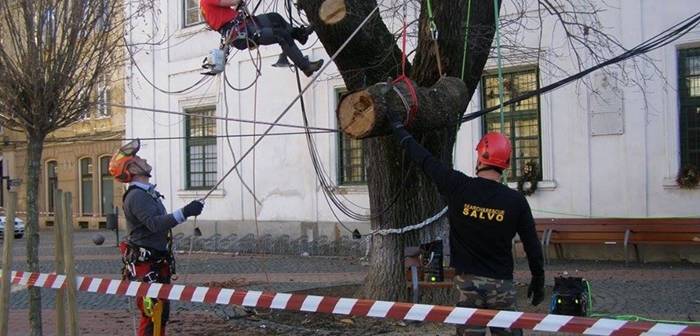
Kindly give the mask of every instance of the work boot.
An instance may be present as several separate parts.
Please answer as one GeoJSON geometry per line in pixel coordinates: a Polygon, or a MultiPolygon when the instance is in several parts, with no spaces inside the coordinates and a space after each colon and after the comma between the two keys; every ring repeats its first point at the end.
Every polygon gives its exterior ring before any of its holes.
{"type": "Polygon", "coordinates": [[[291,35],[293,39],[297,40],[300,44],[305,45],[308,40],[309,35],[313,33],[313,26],[302,26],[300,27],[296,27],[292,28],[292,31],[291,35]]]}
{"type": "Polygon", "coordinates": [[[309,63],[309,66],[305,69],[303,69],[304,74],[308,77],[312,76],[314,72],[318,71],[323,65],[324,62],[322,58],[321,60],[314,61],[309,63]]]}

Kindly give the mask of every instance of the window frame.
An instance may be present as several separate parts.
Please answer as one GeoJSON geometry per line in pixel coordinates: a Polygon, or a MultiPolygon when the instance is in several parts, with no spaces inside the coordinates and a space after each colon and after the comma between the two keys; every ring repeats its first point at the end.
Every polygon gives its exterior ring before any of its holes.
{"type": "Polygon", "coordinates": [[[216,105],[204,105],[206,106],[190,107],[184,109],[186,114],[184,125],[184,144],[185,160],[184,164],[185,178],[185,189],[194,191],[201,190],[208,190],[216,185],[219,175],[219,171],[218,167],[219,161],[218,145],[216,133],[217,126],[216,119],[211,119],[201,118],[204,120],[211,120],[214,124],[214,134],[206,136],[191,136],[191,120],[190,113],[200,111],[211,111],[211,116],[216,116],[217,110],[216,105]],[[202,171],[197,173],[201,174],[203,179],[203,186],[192,186],[192,177],[190,151],[193,146],[201,146],[203,151],[202,166],[202,171]],[[215,149],[215,156],[214,171],[206,171],[206,146],[212,145],[215,149]],[[207,184],[206,175],[214,172],[216,177],[211,185],[207,184]],[[192,138],[196,138],[199,143],[191,144],[192,138]]]}
{"type": "Polygon", "coordinates": [[[689,148],[689,134],[692,132],[697,132],[696,137],[700,137],[700,126],[695,126],[696,130],[688,130],[688,117],[685,109],[695,106],[696,111],[700,111],[700,94],[696,96],[692,96],[690,87],[687,81],[692,77],[696,77],[700,79],[700,74],[696,75],[692,75],[688,66],[685,60],[691,57],[696,57],[700,58],[700,46],[695,45],[677,49],[676,56],[677,65],[678,87],[677,95],[678,103],[678,148],[680,169],[690,164],[700,167],[700,160],[697,162],[690,162],[691,152],[700,151],[700,144],[695,148],[689,148]]]}
{"type": "Polygon", "coordinates": [[[182,9],[183,13],[182,20],[182,26],[183,28],[187,28],[199,25],[204,23],[204,18],[202,17],[201,10],[199,3],[197,1],[197,9],[199,20],[199,21],[193,23],[189,23],[188,20],[188,7],[187,6],[188,0],[183,0],[182,3],[182,9]]]}
{"type": "Polygon", "coordinates": [[[79,188],[80,216],[90,216],[94,215],[94,210],[93,197],[90,198],[90,213],[85,212],[84,206],[85,196],[83,192],[83,183],[84,185],[83,177],[89,174],[83,174],[82,163],[83,160],[88,159],[90,160],[90,164],[93,164],[93,172],[89,173],[91,185],[91,193],[94,193],[94,161],[92,157],[87,156],[78,158],[78,180],[79,188]]]}
{"type": "Polygon", "coordinates": [[[45,169],[46,183],[46,211],[49,213],[55,213],[55,204],[53,204],[54,199],[53,198],[53,194],[51,191],[51,183],[52,179],[49,173],[49,166],[52,162],[56,164],[55,171],[56,190],[58,190],[58,161],[55,159],[49,159],[45,161],[46,171],[45,169]]]}
{"type": "Polygon", "coordinates": [[[112,114],[112,110],[110,105],[112,90],[111,86],[108,81],[109,76],[105,75],[98,81],[97,90],[97,95],[96,100],[99,104],[96,104],[95,115],[95,119],[106,118],[110,118],[112,114]]]}
{"type": "MultiPolygon", "coordinates": [[[[520,172],[517,165],[517,153],[515,133],[515,123],[517,111],[515,109],[515,104],[504,105],[504,113],[506,122],[510,123],[509,136],[512,151],[509,171],[511,172],[506,176],[512,181],[517,181],[520,177],[520,172]]],[[[543,119],[542,112],[541,95],[535,95],[537,105],[536,112],[538,139],[538,181],[544,181],[544,176],[543,129],[543,119]]],[[[513,78],[516,75],[530,72],[534,72],[536,85],[535,90],[540,89],[540,70],[539,65],[527,65],[507,68],[501,70],[505,81],[507,77],[513,78]]],[[[488,100],[486,92],[487,88],[485,79],[495,77],[498,81],[497,70],[492,69],[490,70],[485,70],[480,81],[480,98],[481,108],[486,109],[488,100]]],[[[481,118],[481,123],[482,135],[488,132],[488,117],[486,115],[481,118]]],[[[493,114],[500,114],[497,109],[493,114]]],[[[514,94],[510,99],[516,97],[514,94]]]]}

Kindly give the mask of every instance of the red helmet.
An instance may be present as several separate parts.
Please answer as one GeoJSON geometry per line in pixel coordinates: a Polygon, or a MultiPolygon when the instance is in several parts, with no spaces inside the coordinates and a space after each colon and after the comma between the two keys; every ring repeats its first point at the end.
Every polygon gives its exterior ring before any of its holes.
{"type": "Polygon", "coordinates": [[[110,175],[114,176],[116,180],[125,183],[131,182],[133,180],[134,174],[129,171],[129,166],[134,162],[136,154],[140,148],[140,141],[136,139],[122,146],[112,157],[109,163],[109,167],[108,168],[110,175]]]}
{"type": "Polygon", "coordinates": [[[478,163],[485,165],[506,169],[510,167],[511,150],[511,144],[508,138],[502,134],[497,132],[489,132],[483,136],[476,148],[478,156],[478,163]]]}

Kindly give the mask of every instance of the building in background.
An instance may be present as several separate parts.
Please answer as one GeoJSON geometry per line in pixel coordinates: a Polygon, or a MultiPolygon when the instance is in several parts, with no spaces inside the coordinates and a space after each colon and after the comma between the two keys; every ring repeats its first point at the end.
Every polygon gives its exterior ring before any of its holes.
{"type": "MultiPolygon", "coordinates": [[[[700,165],[700,31],[694,30],[670,45],[648,54],[654,63],[643,66],[652,75],[645,81],[643,93],[634,85],[625,86],[613,79],[614,72],[595,72],[587,78],[587,85],[570,85],[505,108],[502,115],[496,112],[461,126],[455,151],[455,167],[473,175],[476,143],[486,131],[502,129],[510,136],[515,150],[508,182],[514,189],[526,166],[536,167],[537,191],[528,198],[536,217],[676,217],[699,216],[700,189],[680,189],[675,180],[680,169],[689,164],[700,165]]],[[[170,36],[165,43],[136,54],[129,70],[126,103],[140,108],[173,111],[184,115],[129,109],[126,115],[127,137],[158,137],[170,140],[144,142],[141,154],[154,164],[154,180],[165,195],[170,210],[205,195],[255,141],[251,135],[262,133],[267,126],[196,118],[201,115],[268,121],[274,120],[297,94],[294,74],[288,70],[271,67],[281,50],[274,46],[260,47],[262,75],[257,81],[257,89],[238,90],[256,81],[255,59],[245,52],[236,53],[227,64],[227,82],[218,76],[182,92],[167,94],[196,84],[201,78],[201,58],[218,45],[218,34],[204,28],[196,0],[156,1],[163,14],[154,16],[158,22],[133,22],[141,28],[129,37],[131,44],[150,40],[154,36],[170,36]]],[[[350,234],[344,227],[368,233],[369,223],[353,221],[328,205],[311,162],[304,135],[270,135],[238,166],[240,177],[235,172],[213,190],[198,224],[207,233],[261,233],[336,237],[350,234]],[[242,181],[254,191],[254,197],[242,181]]],[[[563,46],[564,33],[555,27],[554,18],[545,15],[543,30],[549,33],[540,41],[539,31],[522,31],[523,47],[542,48],[541,52],[514,54],[504,51],[503,95],[506,100],[556,81],[579,69],[563,46]]],[[[688,17],[688,8],[698,8],[696,1],[644,2],[620,0],[611,5],[602,2],[601,20],[610,34],[630,48],[688,17]]],[[[369,205],[362,143],[335,133],[314,135],[323,170],[335,183],[333,191],[355,211],[367,214],[369,205]]],[[[343,82],[332,64],[304,96],[311,126],[337,129],[335,110],[343,82]]],[[[467,113],[498,105],[500,91],[495,57],[487,64],[480,87],[471,100],[467,113]]],[[[283,123],[302,125],[301,109],[297,105],[282,119],[283,123]]],[[[305,50],[311,59],[330,58],[318,43],[305,50]]],[[[191,227],[186,225],[176,228],[190,235],[191,227]]],[[[272,133],[294,130],[277,126],[272,133]]],[[[401,22],[395,22],[389,30],[398,31],[401,22]]]]}
{"type": "MultiPolygon", "coordinates": [[[[71,193],[74,224],[77,228],[88,229],[106,228],[105,215],[114,212],[114,206],[121,206],[121,196],[124,188],[110,176],[107,170],[109,160],[124,136],[124,109],[107,105],[101,105],[87,112],[83,120],[49,135],[45,142],[42,158],[39,197],[39,228],[53,227],[56,206],[51,196],[56,189],[71,193]]],[[[3,141],[0,147],[2,154],[2,177],[26,179],[23,175],[26,167],[26,140],[22,133],[4,129],[1,135],[3,141]]],[[[104,79],[99,87],[95,97],[98,102],[108,102],[114,104],[123,104],[124,90],[124,81],[120,72],[104,79]]],[[[26,208],[26,190],[23,183],[17,190],[18,196],[18,214],[21,218],[26,208]]],[[[0,200],[4,200],[6,179],[3,179],[3,186],[0,200]]]]}

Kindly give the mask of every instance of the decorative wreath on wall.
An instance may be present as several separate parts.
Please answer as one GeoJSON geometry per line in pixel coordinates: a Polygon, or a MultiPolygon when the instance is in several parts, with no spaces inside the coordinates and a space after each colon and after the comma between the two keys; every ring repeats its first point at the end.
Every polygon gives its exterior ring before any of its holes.
{"type": "Polygon", "coordinates": [[[520,192],[526,196],[532,195],[536,191],[538,186],[539,174],[537,163],[533,161],[530,161],[525,163],[522,174],[518,180],[517,184],[517,188],[520,192]],[[525,182],[530,182],[529,188],[525,188],[525,182]]]}
{"type": "Polygon", "coordinates": [[[677,176],[676,181],[678,185],[682,188],[691,189],[697,187],[700,181],[700,173],[695,165],[691,164],[685,164],[680,170],[677,176]]]}

